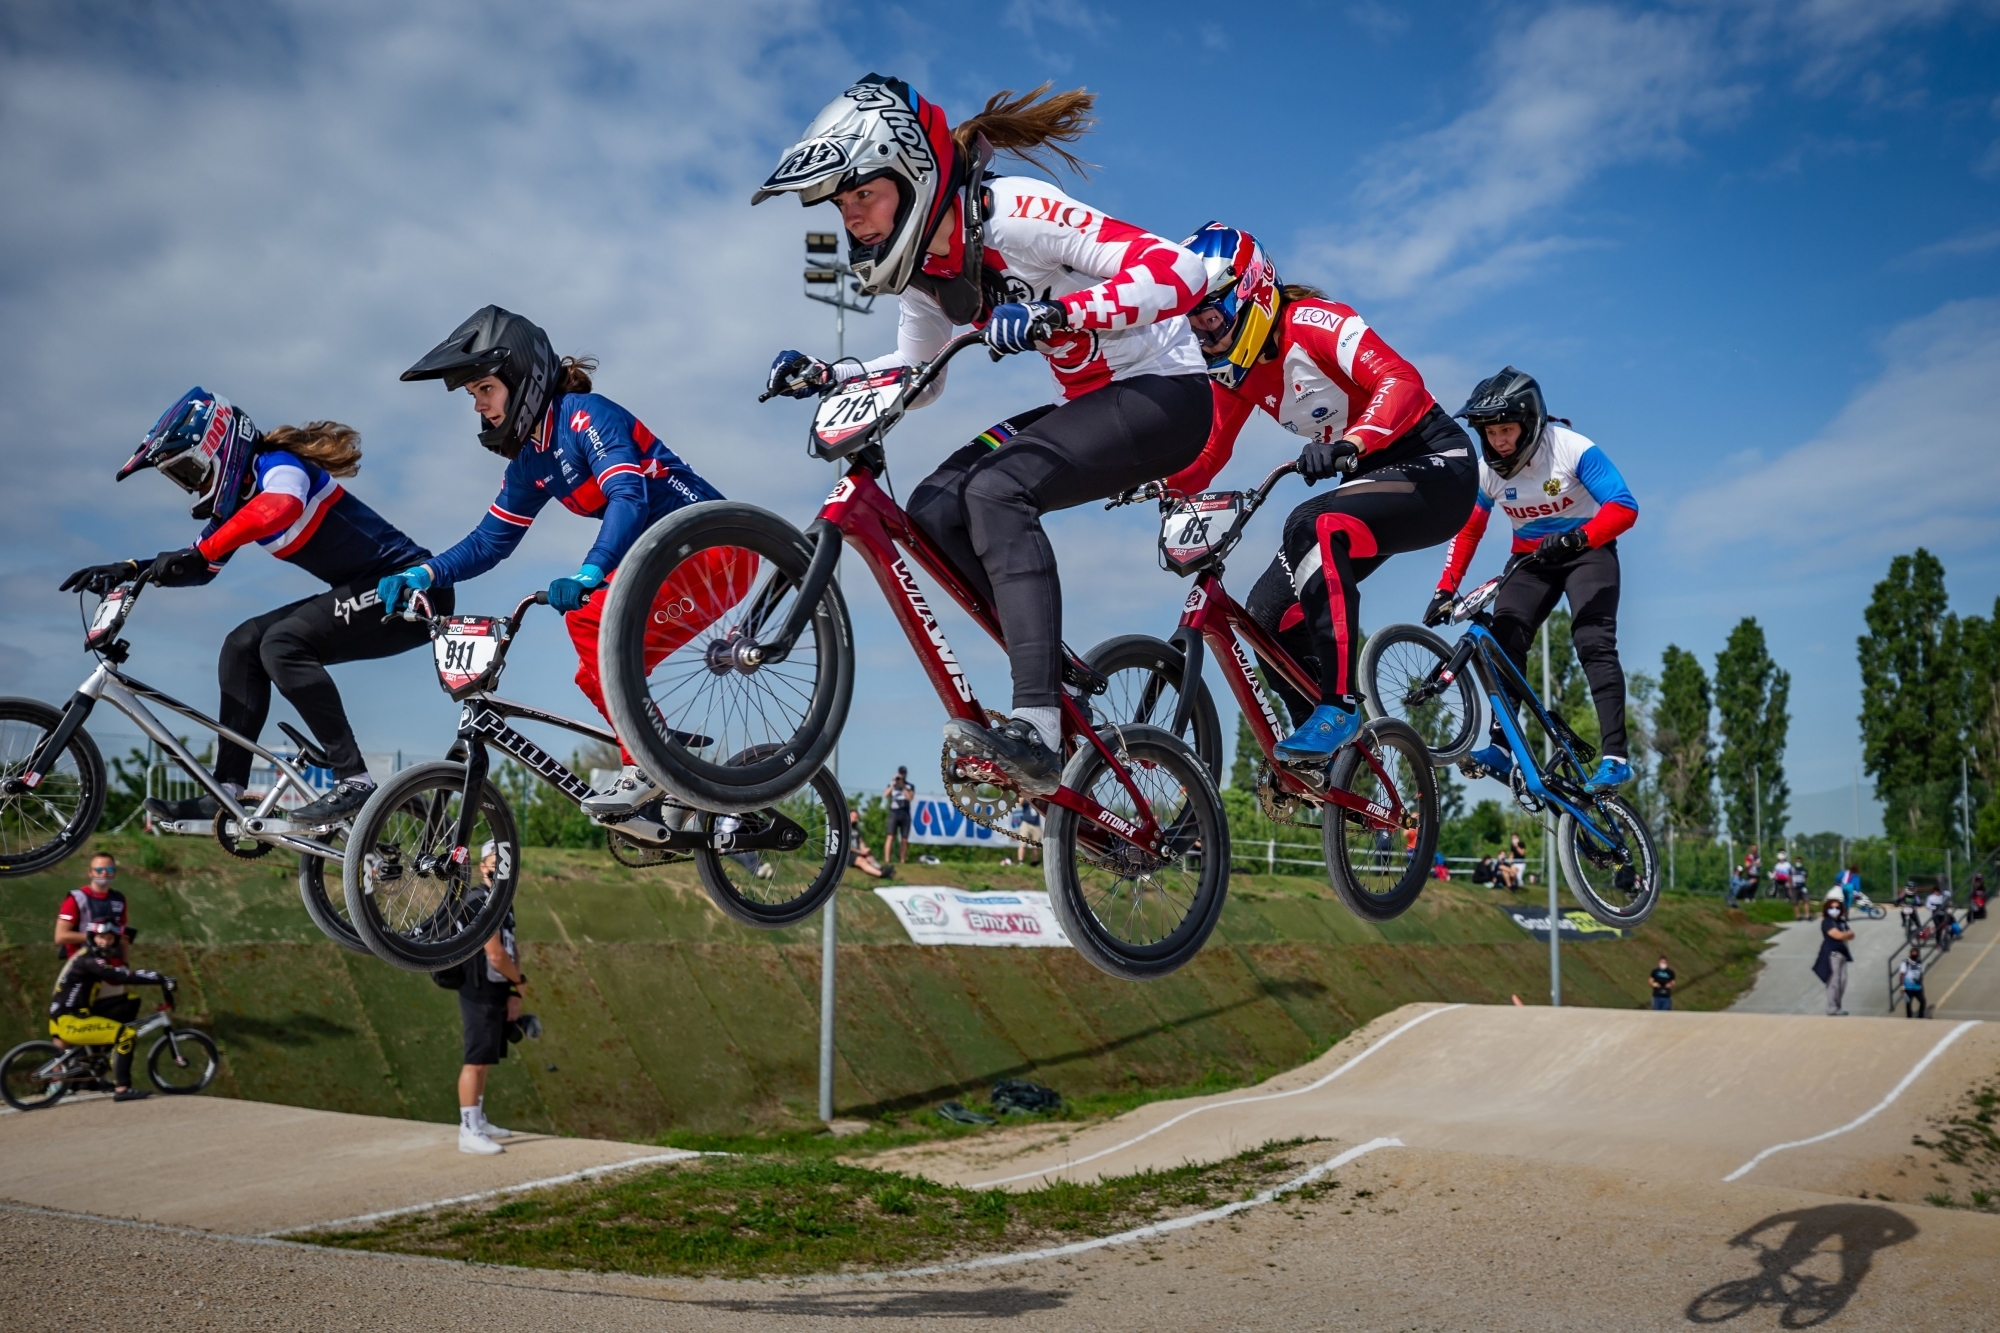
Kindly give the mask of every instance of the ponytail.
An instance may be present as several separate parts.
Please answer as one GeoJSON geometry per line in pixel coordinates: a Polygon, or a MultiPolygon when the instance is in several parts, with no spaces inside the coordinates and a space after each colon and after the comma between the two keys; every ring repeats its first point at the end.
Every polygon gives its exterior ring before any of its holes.
{"type": "Polygon", "coordinates": [[[595,356],[562,356],[560,363],[561,371],[556,391],[558,396],[572,394],[591,393],[593,386],[592,376],[600,364],[595,356]]]}
{"type": "Polygon", "coordinates": [[[995,151],[1010,153],[1053,175],[1057,169],[1043,154],[1047,153],[1078,174],[1086,174],[1090,165],[1063,146],[1080,140],[1097,123],[1090,114],[1096,96],[1082,89],[1047,95],[1051,83],[1047,82],[1017,97],[1011,89],[990,96],[982,110],[959,124],[951,133],[958,146],[970,157],[974,156],[974,144],[982,136],[995,151]]]}
{"type": "Polygon", "coordinates": [[[316,465],[335,477],[352,477],[357,473],[362,455],[359,432],[347,425],[332,421],[311,421],[302,427],[280,426],[263,434],[260,451],[282,450],[316,465]]]}

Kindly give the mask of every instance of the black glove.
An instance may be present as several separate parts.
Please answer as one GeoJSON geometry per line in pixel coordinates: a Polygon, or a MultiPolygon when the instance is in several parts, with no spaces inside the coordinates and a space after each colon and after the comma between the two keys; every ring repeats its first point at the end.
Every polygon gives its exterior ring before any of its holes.
{"type": "Polygon", "coordinates": [[[1153,480],[1114,495],[1104,504],[1107,510],[1147,500],[1164,500],[1166,495],[1163,483],[1153,480]]]}
{"type": "Polygon", "coordinates": [[[102,596],[118,585],[137,576],[143,566],[139,560],[127,560],[116,563],[88,566],[71,573],[58,588],[61,592],[80,591],[102,596]]]}
{"type": "Polygon", "coordinates": [[[1436,590],[1422,618],[1422,624],[1431,627],[1437,627],[1445,624],[1449,621],[1456,595],[1449,589],[1441,588],[1436,590]]]}
{"type": "Polygon", "coordinates": [[[155,559],[152,565],[152,582],[163,587],[188,586],[206,580],[209,573],[209,560],[198,548],[192,547],[162,552],[155,559]]]}
{"type": "Polygon", "coordinates": [[[1331,441],[1315,441],[1306,445],[1298,458],[1297,469],[1300,476],[1309,484],[1340,474],[1351,475],[1359,460],[1360,452],[1355,444],[1343,438],[1331,441]]]}
{"type": "Polygon", "coordinates": [[[789,349],[779,353],[773,362],[767,378],[767,394],[803,399],[816,396],[836,382],[835,374],[827,363],[798,351],[789,349]]]}
{"type": "Polygon", "coordinates": [[[1548,563],[1568,558],[1587,549],[1589,544],[1587,535],[1580,527],[1562,533],[1545,536],[1532,556],[1537,562],[1548,563]]]}

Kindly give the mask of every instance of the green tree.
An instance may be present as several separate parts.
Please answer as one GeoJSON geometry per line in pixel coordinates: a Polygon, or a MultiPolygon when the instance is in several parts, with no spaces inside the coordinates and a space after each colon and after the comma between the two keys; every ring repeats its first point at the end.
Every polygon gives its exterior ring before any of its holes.
{"type": "Polygon", "coordinates": [[[1624,790],[1624,795],[1650,827],[1660,827],[1664,811],[1659,790],[1656,758],[1655,721],[1659,699],[1659,680],[1645,671],[1627,672],[1627,725],[1633,781],[1624,790]]]}
{"type": "Polygon", "coordinates": [[[1996,599],[1992,617],[1966,617],[1960,623],[1960,655],[1964,673],[1965,733],[1973,810],[1975,851],[1985,851],[2000,843],[2000,802],[1993,799],[2000,782],[2000,599],[1996,599]]]}
{"type": "Polygon", "coordinates": [[[1734,628],[1716,660],[1714,701],[1722,740],[1716,767],[1729,829],[1738,840],[1752,838],[1760,824],[1768,837],[1780,837],[1785,830],[1789,794],[1782,763],[1788,736],[1789,673],[1778,667],[1768,653],[1764,632],[1753,617],[1746,617],[1734,628]],[[1761,812],[1755,788],[1762,781],[1761,812]]]}
{"type": "Polygon", "coordinates": [[[1670,643],[1664,653],[1657,711],[1654,718],[1654,742],[1658,756],[1658,784],[1666,814],[1681,834],[1699,839],[1713,835],[1715,824],[1713,744],[1710,731],[1711,694],[1707,676],[1695,655],[1670,643]]]}
{"type": "Polygon", "coordinates": [[[1254,790],[1256,774],[1261,754],[1258,742],[1245,716],[1239,711],[1229,787],[1249,792],[1254,790]]]}
{"type": "Polygon", "coordinates": [[[1921,547],[1912,555],[1894,557],[1884,580],[1876,585],[1864,616],[1868,631],[1857,640],[1862,686],[1861,727],[1864,765],[1884,806],[1890,836],[1929,844],[1956,843],[1959,824],[1956,810],[1966,704],[1958,618],[1948,611],[1943,565],[1921,547]]]}

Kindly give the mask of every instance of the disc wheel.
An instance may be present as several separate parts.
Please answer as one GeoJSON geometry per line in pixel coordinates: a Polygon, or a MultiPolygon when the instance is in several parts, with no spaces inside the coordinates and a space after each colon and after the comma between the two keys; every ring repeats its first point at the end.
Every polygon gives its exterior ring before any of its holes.
{"type": "Polygon", "coordinates": [[[735,853],[704,849],[695,852],[697,872],[705,890],[719,909],[738,922],[770,930],[792,925],[817,913],[836,889],[849,861],[850,834],[846,803],[836,778],[822,768],[811,783],[773,806],[741,815],[700,815],[702,832],[714,834],[718,829],[761,840],[775,829],[799,840],[791,849],[758,848],[735,853]]]}
{"type": "Polygon", "coordinates": [[[173,1029],[170,1036],[164,1033],[152,1046],[147,1057],[147,1071],[156,1088],[166,1095],[191,1095],[205,1090],[212,1083],[219,1068],[220,1058],[216,1044],[207,1034],[191,1029],[173,1029]]]}
{"type": "Polygon", "coordinates": [[[1660,888],[1660,866],[1656,846],[1643,820],[1629,804],[1618,796],[1601,796],[1593,801],[1603,832],[1615,836],[1617,846],[1608,845],[1565,810],[1559,818],[1557,828],[1557,851],[1564,878],[1576,900],[1591,916],[1610,927],[1629,928],[1642,924],[1656,907],[1660,888]]]}
{"type": "MultiPolygon", "coordinates": [[[[1220,918],[1227,892],[1230,845],[1226,817],[1211,775],[1194,751],[1161,727],[1135,725],[1099,733],[1126,767],[1164,835],[1159,849],[1145,849],[1126,841],[1052,801],[1046,807],[1044,872],[1053,911],[1074,948],[1090,963],[1109,974],[1128,980],[1148,980],[1176,972],[1200,951],[1220,918]]],[[[1097,747],[1085,744],[1072,757],[1063,772],[1063,785],[1096,801],[1110,813],[1136,826],[1144,816],[1097,747]]]]}
{"type": "Polygon", "coordinates": [[[804,534],[775,514],[747,504],[717,501],[688,506],[649,528],[626,554],[608,598],[599,650],[607,706],[617,732],[651,778],[688,805],[720,813],[746,813],[774,804],[807,784],[829,755],[846,721],[855,669],[848,615],[837,583],[830,584],[783,662],[763,660],[760,646],[775,638],[794,607],[813,552],[804,534]],[[735,761],[748,752],[759,756],[751,763],[735,761]]]}
{"type": "Polygon", "coordinates": [[[36,700],[0,697],[0,878],[28,875],[52,867],[74,853],[100,823],[106,796],[106,767],[94,740],[80,726],[34,787],[10,795],[3,784],[26,778],[28,762],[62,717],[59,710],[36,700]]]}
{"type": "Polygon", "coordinates": [[[438,760],[403,770],[378,787],[353,822],[342,867],[348,918],[371,953],[403,970],[433,972],[453,966],[478,953],[504,920],[518,884],[520,847],[514,816],[495,784],[484,783],[463,860],[456,859],[455,836],[464,795],[465,765],[438,760]],[[491,842],[497,862],[491,885],[484,882],[481,869],[482,847],[491,842]]]}
{"type": "Polygon", "coordinates": [[[64,1053],[50,1041],[29,1041],[16,1046],[0,1058],[0,1098],[17,1111],[28,1111],[54,1105],[68,1092],[69,1084],[63,1079],[47,1080],[40,1073],[64,1053]]]}
{"type": "Polygon", "coordinates": [[[1430,749],[1434,766],[1447,767],[1472,750],[1481,732],[1482,702],[1472,670],[1464,670],[1435,696],[1414,703],[1411,698],[1454,653],[1453,647],[1427,628],[1402,623],[1385,627],[1367,638],[1358,663],[1364,707],[1371,718],[1400,720],[1410,726],[1430,749]]]}
{"type": "MultiPolygon", "coordinates": [[[[1110,681],[1109,690],[1090,701],[1093,714],[1099,722],[1156,726],[1170,731],[1180,705],[1185,662],[1181,649],[1149,635],[1124,635],[1102,642],[1083,655],[1086,663],[1110,681]]],[[[1219,784],[1221,779],[1223,742],[1217,706],[1205,681],[1197,680],[1189,728],[1179,738],[1191,746],[1219,784]]]]}
{"type": "Polygon", "coordinates": [[[1340,900],[1357,915],[1376,923],[1396,918],[1415,903],[1431,873],[1439,829],[1436,779],[1429,750],[1410,726],[1388,718],[1365,723],[1355,742],[1337,752],[1329,768],[1328,787],[1386,809],[1402,808],[1402,825],[1381,828],[1358,812],[1329,804],[1323,807],[1322,838],[1330,882],[1340,900]]]}
{"type": "MultiPolygon", "coordinates": [[[[371,952],[349,916],[343,887],[330,895],[327,884],[329,866],[337,877],[340,871],[341,862],[301,853],[298,866],[298,884],[301,900],[310,919],[333,942],[352,952],[364,954],[371,952]]],[[[325,836],[322,841],[338,846],[345,846],[346,833],[337,831],[325,836]]]]}

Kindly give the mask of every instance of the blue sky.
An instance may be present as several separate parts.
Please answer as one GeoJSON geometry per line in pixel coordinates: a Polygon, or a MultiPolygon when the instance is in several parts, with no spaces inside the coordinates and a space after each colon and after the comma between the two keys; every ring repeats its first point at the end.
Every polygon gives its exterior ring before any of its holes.
{"type": "MultiPolygon", "coordinates": [[[[0,140],[11,187],[0,199],[0,495],[0,691],[59,700],[86,671],[72,603],[54,585],[73,566],[181,545],[193,535],[180,494],[150,475],[114,487],[109,478],[155,415],[194,382],[228,395],[264,425],[334,416],[360,428],[368,456],[354,490],[435,550],[462,536],[494,493],[498,469],[474,441],[468,401],[395,376],[473,308],[492,300],[537,317],[561,348],[600,356],[601,384],[731,494],[805,521],[833,475],[803,454],[804,409],[753,400],[777,347],[831,348],[831,313],[800,298],[800,232],[832,221],[783,199],[750,210],[747,195],[820,104],[869,68],[904,75],[957,117],[995,90],[1052,80],[1100,93],[1095,174],[1071,192],[1134,223],[1177,237],[1214,216],[1256,230],[1285,272],[1354,303],[1453,408],[1474,380],[1512,361],[1619,463],[1642,505],[1622,546],[1627,668],[1653,669],[1670,641],[1711,660],[1737,618],[1756,615],[1794,678],[1790,776],[1795,793],[1846,785],[1857,757],[1855,643],[1868,590],[1894,554],[1924,543],[1943,557],[1958,610],[1990,611],[2000,580],[1993,497],[2000,487],[2000,5],[1929,0],[1785,0],[1679,5],[1261,5],[1000,5],[373,3],[322,5],[194,4],[21,3],[0,14],[0,140]]],[[[1156,566],[1145,516],[1088,509],[1053,518],[1073,643],[1173,626],[1182,588],[1156,566]]],[[[302,573],[248,551],[210,588],[152,593],[132,625],[137,675],[206,706],[218,640],[238,619],[314,590],[302,573]]],[[[898,762],[930,773],[941,719],[908,652],[857,566],[848,574],[863,668],[842,761],[849,786],[878,786],[898,762]]],[[[456,715],[420,657],[336,669],[367,750],[441,751],[456,715]]],[[[1048,396],[1046,376],[1026,360],[954,376],[947,398],[899,430],[892,462],[903,488],[984,424],[1048,396]]],[[[551,513],[511,562],[466,588],[462,606],[497,609],[575,565],[593,535],[582,519],[551,513]]],[[[531,624],[506,683],[511,694],[583,712],[554,620],[531,624]]],[[[1364,587],[1366,625],[1415,616],[1440,559],[1401,556],[1364,587]]],[[[1000,657],[949,613],[953,643],[995,705],[1007,691],[1000,657]]],[[[1234,477],[1246,479],[1286,455],[1289,438],[1267,422],[1246,433],[1234,477]]],[[[885,349],[893,313],[850,322],[850,351],[885,349]]],[[[1276,515],[1232,574],[1246,591],[1276,515]]]]}

